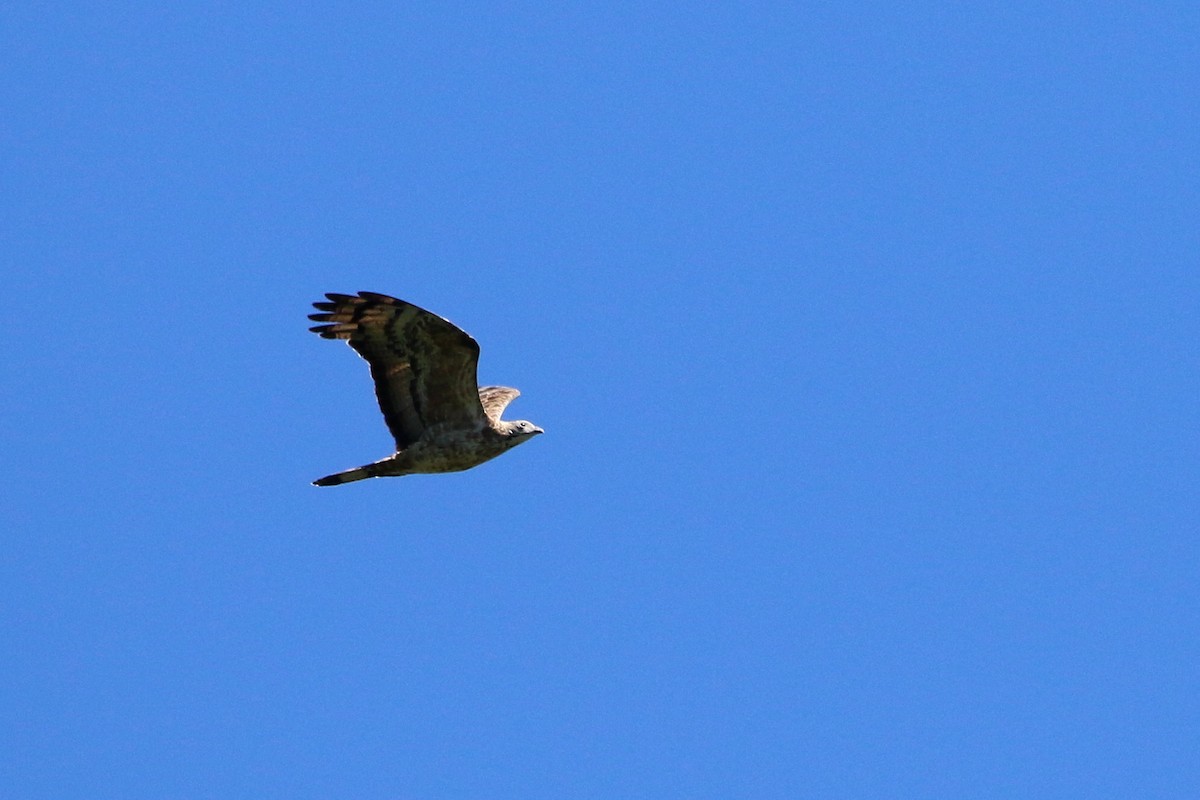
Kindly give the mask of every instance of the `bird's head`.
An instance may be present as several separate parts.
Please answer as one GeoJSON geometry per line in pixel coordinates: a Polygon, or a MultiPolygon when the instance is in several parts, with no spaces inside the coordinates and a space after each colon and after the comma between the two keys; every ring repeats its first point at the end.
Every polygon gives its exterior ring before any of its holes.
{"type": "Polygon", "coordinates": [[[532,437],[538,434],[544,433],[543,429],[526,420],[518,420],[507,423],[507,435],[511,438],[521,441],[532,437]]]}

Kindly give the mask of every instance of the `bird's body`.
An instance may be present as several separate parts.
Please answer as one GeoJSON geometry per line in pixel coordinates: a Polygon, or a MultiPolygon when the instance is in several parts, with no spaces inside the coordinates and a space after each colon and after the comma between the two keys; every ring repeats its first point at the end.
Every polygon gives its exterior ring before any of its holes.
{"type": "Polygon", "coordinates": [[[381,411],[396,442],[396,452],[385,459],[318,479],[315,485],[328,486],[374,477],[462,471],[483,463],[543,431],[527,421],[501,421],[502,410],[520,393],[514,388],[492,386],[479,388],[475,380],[479,348],[474,339],[448,321],[407,302],[376,293],[361,292],[357,295],[327,294],[328,302],[313,303],[320,312],[309,317],[325,324],[310,328],[324,338],[343,339],[369,363],[381,411]]]}
{"type": "Polygon", "coordinates": [[[426,439],[420,440],[384,459],[364,466],[320,478],[313,483],[319,486],[335,485],[371,477],[400,476],[414,474],[428,474],[464,471],[494,458],[522,441],[485,428],[478,431],[451,430],[432,434],[426,439]]]}

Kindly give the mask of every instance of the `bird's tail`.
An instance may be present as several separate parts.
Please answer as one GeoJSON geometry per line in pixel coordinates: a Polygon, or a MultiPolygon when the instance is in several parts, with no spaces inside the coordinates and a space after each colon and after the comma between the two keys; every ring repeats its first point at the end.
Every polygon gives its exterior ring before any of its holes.
{"type": "Polygon", "coordinates": [[[382,466],[391,459],[389,458],[351,469],[325,476],[313,481],[313,485],[320,486],[332,486],[385,475],[393,475],[398,473],[385,471],[382,466]]]}

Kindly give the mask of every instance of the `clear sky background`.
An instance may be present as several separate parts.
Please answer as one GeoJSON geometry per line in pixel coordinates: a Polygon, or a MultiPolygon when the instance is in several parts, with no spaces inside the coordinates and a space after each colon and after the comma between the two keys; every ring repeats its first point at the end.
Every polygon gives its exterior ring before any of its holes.
{"type": "Polygon", "coordinates": [[[1200,548],[1197,537],[1200,250],[1200,12],[1193,3],[115,3],[9,5],[0,14],[0,262],[6,299],[0,457],[0,780],[10,798],[1194,798],[1200,782],[1200,548]],[[393,293],[452,319],[482,342],[481,380],[522,389],[509,415],[539,423],[547,434],[472,472],[313,488],[310,479],[390,453],[365,366],[347,347],[308,334],[308,304],[327,291],[393,293]]]}

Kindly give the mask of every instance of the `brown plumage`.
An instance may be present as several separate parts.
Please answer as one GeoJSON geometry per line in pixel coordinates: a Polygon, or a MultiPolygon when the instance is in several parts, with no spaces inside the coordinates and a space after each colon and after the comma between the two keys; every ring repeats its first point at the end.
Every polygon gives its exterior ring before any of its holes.
{"type": "Polygon", "coordinates": [[[357,296],[329,293],[327,301],[312,304],[319,312],[308,317],[323,324],[309,329],[324,338],[345,340],[369,364],[379,404],[397,451],[386,459],[318,479],[314,485],[329,486],[372,477],[461,471],[476,466],[544,431],[528,421],[501,421],[502,410],[520,393],[514,388],[491,386],[478,388],[476,374],[479,346],[473,338],[447,320],[404,301],[373,292],[360,292],[357,296]]]}

